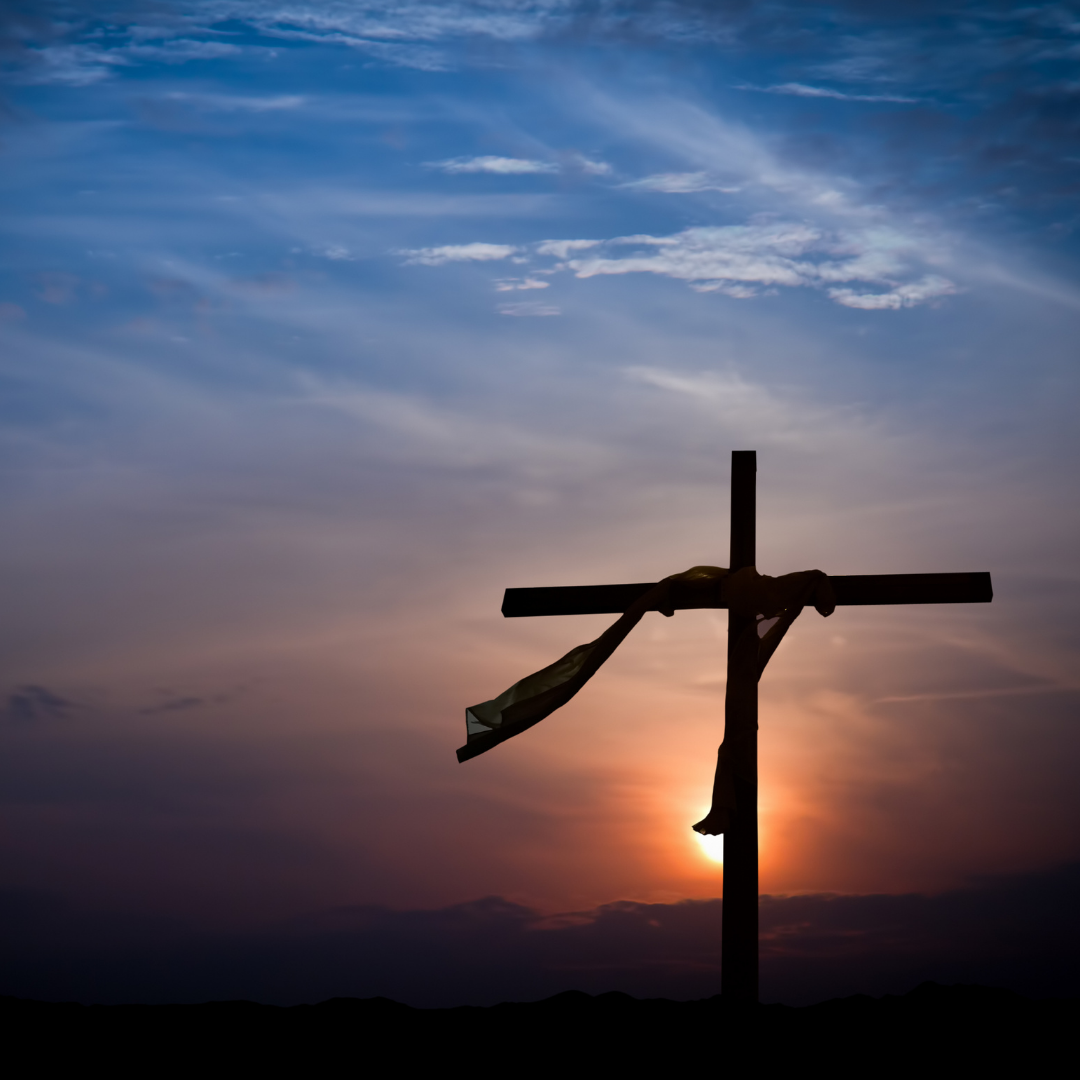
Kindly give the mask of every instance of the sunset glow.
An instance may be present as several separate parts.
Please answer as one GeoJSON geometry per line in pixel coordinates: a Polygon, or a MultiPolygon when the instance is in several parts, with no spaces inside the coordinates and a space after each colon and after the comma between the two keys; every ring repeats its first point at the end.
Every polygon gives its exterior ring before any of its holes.
{"type": "Polygon", "coordinates": [[[723,836],[703,836],[695,833],[696,839],[701,850],[705,857],[711,861],[719,864],[723,864],[723,836]]]}

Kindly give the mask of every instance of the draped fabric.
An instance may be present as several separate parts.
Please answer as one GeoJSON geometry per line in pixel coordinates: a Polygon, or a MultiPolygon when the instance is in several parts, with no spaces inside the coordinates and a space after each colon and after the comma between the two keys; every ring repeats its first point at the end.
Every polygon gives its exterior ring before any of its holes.
{"type": "Polygon", "coordinates": [[[835,602],[826,576],[817,570],[775,578],[759,575],[752,566],[731,574],[723,567],[699,566],[664,579],[639,599],[596,640],[576,647],[555,662],[516,683],[499,696],[466,709],[467,744],[456,751],[461,763],[528,729],[568,702],[592,677],[649,609],[672,615],[677,601],[684,607],[687,596],[712,597],[718,602],[700,606],[726,606],[736,613],[770,619],[779,616],[778,621],[759,642],[755,626],[752,652],[745,647],[739,650],[739,666],[754,665],[753,682],[804,605],[812,602],[822,614],[830,614],[835,602]]]}
{"type": "Polygon", "coordinates": [[[706,587],[717,582],[729,573],[723,568],[701,566],[664,579],[642,596],[596,640],[576,647],[554,663],[521,680],[492,700],[470,707],[466,710],[467,744],[456,751],[459,762],[475,757],[541,721],[572,698],[612,654],[648,610],[659,610],[666,615],[673,615],[672,582],[683,582],[706,587]]]}
{"type": "Polygon", "coordinates": [[[759,575],[752,566],[736,572],[727,579],[724,590],[731,613],[749,620],[735,638],[729,638],[724,740],[719,748],[710,812],[692,828],[703,835],[719,835],[725,832],[738,805],[737,791],[756,792],[756,686],[768,663],[785,634],[807,605],[813,605],[822,616],[829,616],[835,608],[835,597],[827,576],[816,570],[795,573],[776,578],[759,575]],[[777,621],[762,634],[763,625],[773,619],[777,621]]]}

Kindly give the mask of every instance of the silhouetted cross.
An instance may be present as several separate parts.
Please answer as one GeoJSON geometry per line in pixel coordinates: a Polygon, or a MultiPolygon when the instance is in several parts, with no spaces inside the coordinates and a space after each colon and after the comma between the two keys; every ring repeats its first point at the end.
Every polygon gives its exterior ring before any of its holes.
{"type": "MultiPolygon", "coordinates": [[[[713,812],[695,827],[702,833],[724,833],[721,988],[726,997],[757,1001],[758,988],[757,682],[775,644],[757,656],[759,614],[729,611],[724,746],[738,746],[739,769],[724,769],[722,746],[714,792],[713,812]],[[753,641],[755,654],[754,663],[738,662],[736,646],[753,641]],[[717,793],[723,783],[728,785],[727,809],[718,814],[717,793]]],[[[993,598],[989,573],[829,576],[837,606],[892,604],[988,602],[993,598]]],[[[624,612],[656,583],[506,589],[502,610],[506,617],[624,612]]],[[[756,451],[732,452],[730,574],[755,565],[756,527],[756,451]]],[[[719,586],[705,589],[673,585],[669,605],[673,609],[727,607],[719,586]]]]}

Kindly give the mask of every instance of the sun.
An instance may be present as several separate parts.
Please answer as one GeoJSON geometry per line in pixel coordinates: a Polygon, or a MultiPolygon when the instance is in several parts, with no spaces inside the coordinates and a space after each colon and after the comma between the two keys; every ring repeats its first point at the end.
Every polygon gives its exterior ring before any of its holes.
{"type": "Polygon", "coordinates": [[[714,862],[721,864],[723,863],[723,835],[714,836],[695,833],[695,838],[702,852],[706,858],[714,862]]]}

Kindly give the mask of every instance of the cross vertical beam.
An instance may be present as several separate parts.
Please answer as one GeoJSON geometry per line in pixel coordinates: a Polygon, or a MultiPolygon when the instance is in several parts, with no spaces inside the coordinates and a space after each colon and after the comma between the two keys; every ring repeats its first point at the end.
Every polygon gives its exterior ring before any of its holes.
{"type": "MultiPolygon", "coordinates": [[[[758,833],[757,796],[757,680],[752,678],[745,665],[735,663],[735,650],[747,634],[757,637],[755,618],[739,615],[729,609],[727,684],[725,702],[724,750],[733,764],[736,806],[724,835],[721,990],[726,1000],[758,1001],[758,833]]],[[[756,451],[733,451],[731,479],[730,572],[756,564],[756,451]]]]}

